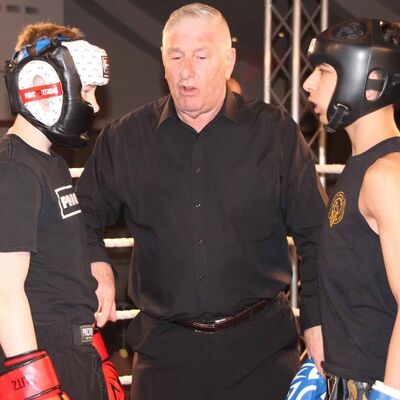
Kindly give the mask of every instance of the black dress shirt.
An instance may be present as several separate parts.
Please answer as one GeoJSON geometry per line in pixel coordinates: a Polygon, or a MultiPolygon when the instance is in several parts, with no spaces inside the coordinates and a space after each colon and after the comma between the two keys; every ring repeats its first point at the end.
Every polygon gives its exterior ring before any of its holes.
{"type": "Polygon", "coordinates": [[[325,208],[314,165],[305,141],[290,117],[272,106],[228,92],[224,104],[218,115],[199,133],[179,119],[170,95],[133,111],[106,127],[100,135],[78,185],[78,195],[87,228],[92,261],[108,261],[102,240],[105,227],[114,223],[122,205],[127,226],[135,241],[129,285],[129,295],[138,308],[156,317],[186,319],[212,319],[232,314],[261,299],[275,295],[291,282],[292,268],[288,255],[287,234],[293,236],[301,258],[302,302],[303,328],[319,324],[317,285],[316,246],[325,208]]]}

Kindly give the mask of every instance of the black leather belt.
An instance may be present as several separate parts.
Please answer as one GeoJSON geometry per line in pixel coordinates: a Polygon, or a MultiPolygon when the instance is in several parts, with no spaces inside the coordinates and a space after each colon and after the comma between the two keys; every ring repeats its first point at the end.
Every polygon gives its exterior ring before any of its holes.
{"type": "Polygon", "coordinates": [[[279,294],[274,297],[263,299],[257,302],[246,308],[237,314],[220,319],[212,321],[193,321],[171,320],[171,322],[192,330],[198,333],[216,333],[224,330],[230,328],[234,327],[240,323],[247,320],[251,317],[262,311],[266,305],[271,304],[276,300],[279,294]]]}

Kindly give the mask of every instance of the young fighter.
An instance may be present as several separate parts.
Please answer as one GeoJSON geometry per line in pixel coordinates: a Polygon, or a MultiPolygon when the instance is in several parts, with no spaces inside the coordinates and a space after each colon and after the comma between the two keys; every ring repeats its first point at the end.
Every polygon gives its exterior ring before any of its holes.
{"type": "Polygon", "coordinates": [[[99,303],[113,302],[113,293],[107,295],[108,282],[100,277],[96,292],[96,281],[92,276],[84,239],[85,235],[78,203],[66,162],[51,149],[52,144],[79,147],[87,143],[88,138],[85,134],[99,108],[95,96],[96,86],[107,84],[109,71],[106,52],[84,40],[80,30],[47,23],[40,23],[26,27],[19,37],[15,55],[6,64],[5,74],[11,109],[16,118],[8,133],[0,141],[0,344],[6,356],[4,367],[5,371],[0,377],[0,398],[5,399],[56,399],[121,399],[123,395],[115,370],[108,362],[102,367],[102,360],[92,344],[95,315],[99,303]]]}
{"type": "Polygon", "coordinates": [[[400,26],[381,20],[357,19],[340,23],[321,33],[310,45],[309,58],[315,69],[303,85],[316,112],[329,132],[344,127],[352,143],[352,154],[337,182],[326,220],[319,255],[320,302],[325,356],[324,368],[329,378],[331,399],[400,399],[400,318],[398,308],[400,293],[400,272],[398,239],[400,234],[400,136],[395,123],[393,105],[400,97],[400,26]],[[374,386],[375,381],[385,382],[374,386]]]}

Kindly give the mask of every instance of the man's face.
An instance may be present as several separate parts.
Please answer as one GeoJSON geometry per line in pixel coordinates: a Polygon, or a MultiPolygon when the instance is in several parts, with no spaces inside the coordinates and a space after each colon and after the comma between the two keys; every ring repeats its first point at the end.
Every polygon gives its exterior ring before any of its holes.
{"type": "Polygon", "coordinates": [[[196,118],[200,115],[210,113],[222,104],[226,89],[226,81],[230,77],[235,61],[235,50],[230,47],[230,38],[223,26],[194,18],[183,21],[165,34],[163,43],[162,56],[165,69],[165,76],[178,114],[184,114],[192,118],[196,118]]]}
{"type": "Polygon", "coordinates": [[[328,124],[327,110],[337,83],[337,74],[334,68],[328,64],[321,64],[316,66],[314,70],[306,80],[303,85],[304,90],[308,92],[309,94],[308,100],[312,105],[316,114],[319,116],[320,121],[324,124],[328,124]]]}

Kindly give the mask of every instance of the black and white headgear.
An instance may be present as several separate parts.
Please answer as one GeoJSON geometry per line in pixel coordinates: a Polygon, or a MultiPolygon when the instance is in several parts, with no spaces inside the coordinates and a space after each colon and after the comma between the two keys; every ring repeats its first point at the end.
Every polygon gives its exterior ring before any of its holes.
{"type": "Polygon", "coordinates": [[[6,62],[5,73],[6,84],[9,96],[11,112],[14,115],[20,114],[43,133],[52,143],[72,147],[80,147],[86,144],[89,140],[86,134],[93,121],[94,115],[93,107],[87,102],[82,99],[81,92],[83,86],[88,85],[101,86],[107,84],[109,79],[109,67],[107,55],[104,50],[81,39],[72,39],[60,37],[51,40],[44,38],[14,54],[13,58],[6,62]]]}
{"type": "Polygon", "coordinates": [[[319,34],[311,41],[308,53],[309,60],[313,66],[325,63],[330,65],[336,70],[337,76],[336,86],[327,110],[328,123],[326,127],[327,131],[334,131],[341,127],[345,127],[351,124],[361,117],[376,110],[393,103],[400,99],[400,45],[387,38],[385,32],[390,26],[390,22],[374,19],[356,19],[342,22],[333,26],[319,34]],[[379,94],[375,100],[369,100],[365,97],[367,89],[378,90],[379,94]],[[375,70],[380,79],[371,79],[370,75],[375,70]]]}

